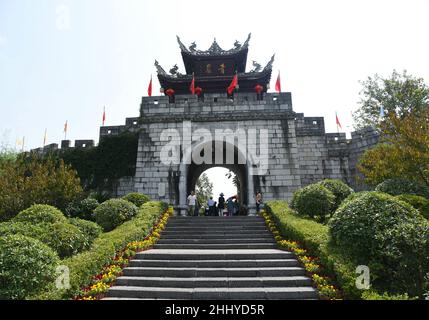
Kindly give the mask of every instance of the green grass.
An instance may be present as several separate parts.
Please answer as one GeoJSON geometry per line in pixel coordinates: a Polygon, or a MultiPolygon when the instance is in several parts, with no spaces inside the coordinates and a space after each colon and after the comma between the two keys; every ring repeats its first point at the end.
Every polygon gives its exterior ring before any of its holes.
{"type": "Polygon", "coordinates": [[[109,232],[101,234],[93,243],[91,247],[88,251],[78,254],[70,258],[62,260],[61,263],[69,268],[70,272],[70,288],[59,290],[54,287],[53,283],[50,288],[30,299],[52,299],[56,300],[61,299],[69,299],[78,294],[80,289],[90,283],[91,278],[102,270],[103,266],[109,263],[114,256],[116,252],[123,248],[128,242],[143,240],[161,214],[167,209],[167,204],[160,202],[150,201],[141,206],[136,217],[131,220],[126,222],[109,232]]]}

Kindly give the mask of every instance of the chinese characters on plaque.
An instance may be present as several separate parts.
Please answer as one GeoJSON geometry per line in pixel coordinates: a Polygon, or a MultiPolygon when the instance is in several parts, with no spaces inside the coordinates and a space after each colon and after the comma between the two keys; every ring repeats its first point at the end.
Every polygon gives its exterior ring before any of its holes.
{"type": "Polygon", "coordinates": [[[197,70],[199,70],[199,75],[224,76],[222,75],[233,75],[234,71],[234,64],[231,60],[231,62],[227,61],[201,61],[197,70]]]}

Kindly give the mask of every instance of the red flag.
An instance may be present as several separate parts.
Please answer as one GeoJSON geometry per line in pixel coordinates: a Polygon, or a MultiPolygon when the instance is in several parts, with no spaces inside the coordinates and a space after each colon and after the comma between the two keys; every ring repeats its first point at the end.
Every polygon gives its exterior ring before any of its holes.
{"type": "Polygon", "coordinates": [[[193,72],[193,76],[190,86],[190,91],[192,95],[195,95],[195,79],[194,74],[193,72]]]}
{"type": "Polygon", "coordinates": [[[151,97],[152,95],[152,75],[150,81],[148,88],[148,96],[151,97]]]}
{"type": "Polygon", "coordinates": [[[105,106],[103,110],[102,125],[104,126],[106,118],[105,110],[105,106]]]}
{"type": "Polygon", "coordinates": [[[231,83],[227,89],[228,94],[231,95],[236,87],[237,87],[238,83],[238,76],[239,75],[235,74],[233,79],[231,83]]]}
{"type": "Polygon", "coordinates": [[[336,120],[337,130],[338,128],[342,129],[342,127],[339,121],[337,114],[336,115],[336,120]]]}
{"type": "Polygon", "coordinates": [[[275,90],[280,93],[281,91],[281,84],[280,75],[280,71],[279,71],[277,79],[275,85],[275,90]]]}

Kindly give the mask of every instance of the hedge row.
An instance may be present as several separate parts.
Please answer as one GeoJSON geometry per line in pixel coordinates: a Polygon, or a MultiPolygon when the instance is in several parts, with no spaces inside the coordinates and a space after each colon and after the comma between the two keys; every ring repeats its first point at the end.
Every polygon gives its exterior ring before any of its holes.
{"type": "Polygon", "coordinates": [[[342,290],[345,299],[364,299],[369,298],[374,300],[376,296],[381,299],[385,299],[386,295],[382,296],[373,291],[365,291],[357,289],[355,283],[357,275],[355,272],[356,266],[340,253],[338,248],[333,247],[329,242],[329,230],[327,226],[308,219],[302,218],[293,213],[286,201],[267,201],[267,208],[272,214],[282,235],[290,240],[300,242],[309,252],[313,256],[319,257],[322,264],[324,266],[326,275],[336,279],[338,285],[342,290]]]}
{"type": "Polygon", "coordinates": [[[95,240],[90,250],[86,251],[64,260],[61,263],[69,268],[70,272],[70,288],[59,290],[52,286],[48,290],[30,299],[67,299],[71,298],[79,293],[79,289],[89,284],[92,276],[100,272],[103,266],[111,262],[117,251],[121,249],[129,242],[143,240],[150,230],[157,219],[167,208],[167,204],[160,202],[151,201],[144,204],[139,210],[138,215],[131,220],[124,223],[112,231],[101,235],[95,240]]]}

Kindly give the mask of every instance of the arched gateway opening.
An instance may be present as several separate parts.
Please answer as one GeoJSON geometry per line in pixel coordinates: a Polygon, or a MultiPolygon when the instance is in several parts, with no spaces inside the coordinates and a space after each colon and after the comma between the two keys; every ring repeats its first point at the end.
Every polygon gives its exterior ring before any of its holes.
{"type": "MultiPolygon", "coordinates": [[[[189,174],[188,193],[193,190],[195,191],[199,203],[200,211],[200,215],[206,211],[203,209],[208,209],[208,204],[209,196],[212,196],[214,201],[218,204],[220,195],[222,193],[226,202],[229,198],[233,198],[238,204],[235,208],[236,210],[235,215],[245,215],[247,206],[243,200],[243,195],[247,193],[244,191],[245,175],[232,166],[215,166],[204,170],[203,166],[198,166],[195,171],[195,174],[189,174]],[[210,193],[207,187],[207,182],[211,184],[212,188],[210,193]]],[[[224,213],[227,214],[227,208],[225,203],[224,213]]],[[[205,212],[208,216],[209,212],[205,212]]]]}
{"type": "MultiPolygon", "coordinates": [[[[212,140],[193,144],[191,148],[184,154],[180,169],[179,197],[180,205],[180,213],[185,214],[187,206],[186,200],[191,191],[195,190],[197,180],[203,172],[211,168],[218,167],[223,167],[233,172],[237,177],[240,183],[240,187],[237,191],[239,201],[241,206],[245,207],[248,214],[253,214],[254,209],[252,205],[253,193],[253,182],[249,166],[249,162],[247,158],[245,146],[241,147],[222,140],[212,140]],[[201,163],[197,159],[205,158],[206,160],[201,163]],[[203,154],[211,150],[211,156],[203,154]]],[[[213,194],[215,201],[219,195],[213,194]]]]}

